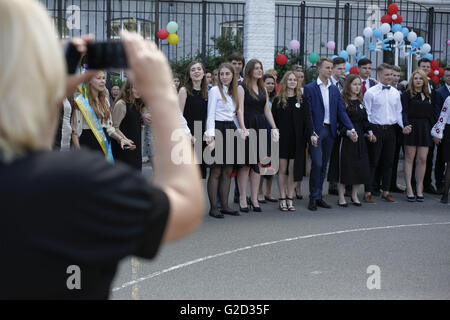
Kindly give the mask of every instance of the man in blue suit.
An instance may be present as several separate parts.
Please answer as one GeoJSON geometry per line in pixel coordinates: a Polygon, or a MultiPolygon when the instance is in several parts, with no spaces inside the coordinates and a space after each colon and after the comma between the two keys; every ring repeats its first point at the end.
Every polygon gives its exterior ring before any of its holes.
{"type": "MultiPolygon", "coordinates": [[[[439,117],[443,104],[446,99],[450,94],[450,66],[446,66],[444,74],[444,79],[445,85],[441,87],[435,91],[435,107],[434,109],[436,122],[439,117]]],[[[435,177],[437,192],[440,194],[442,194],[444,190],[444,179],[445,163],[443,159],[443,155],[442,144],[439,144],[437,148],[437,153],[435,165],[435,177]]]]}
{"type": "Polygon", "coordinates": [[[304,87],[304,95],[311,110],[311,114],[314,132],[319,137],[317,147],[311,147],[310,154],[311,152],[312,163],[309,183],[310,185],[310,201],[308,207],[309,210],[316,211],[318,206],[324,208],[332,208],[322,198],[322,190],[323,184],[326,174],[327,166],[335,139],[337,135],[337,127],[338,121],[348,129],[347,134],[352,140],[356,142],[358,137],[353,125],[348,117],[344,103],[338,88],[332,84],[330,78],[332,74],[333,62],[330,58],[322,58],[317,62],[319,76],[317,80],[304,87]]]}

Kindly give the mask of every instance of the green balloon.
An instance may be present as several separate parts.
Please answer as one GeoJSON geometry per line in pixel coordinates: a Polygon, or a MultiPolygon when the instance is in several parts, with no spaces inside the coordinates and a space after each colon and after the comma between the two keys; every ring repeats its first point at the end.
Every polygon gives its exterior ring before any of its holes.
{"type": "Polygon", "coordinates": [[[172,21],[168,23],[166,28],[169,33],[176,33],[178,29],[178,24],[176,22],[172,21]]]}
{"type": "Polygon", "coordinates": [[[308,58],[311,63],[311,64],[315,64],[319,59],[319,55],[317,53],[313,52],[312,52],[309,56],[308,58]]]}

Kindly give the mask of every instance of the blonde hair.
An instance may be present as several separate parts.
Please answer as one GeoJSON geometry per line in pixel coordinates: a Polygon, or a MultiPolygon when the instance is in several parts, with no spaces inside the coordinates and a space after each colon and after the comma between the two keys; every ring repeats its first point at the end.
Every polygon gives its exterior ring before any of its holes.
{"type": "Polygon", "coordinates": [[[288,87],[287,84],[288,79],[290,75],[294,75],[297,81],[297,85],[295,89],[294,88],[294,92],[297,98],[297,102],[300,103],[302,99],[302,93],[299,79],[297,77],[294,72],[295,71],[287,71],[283,77],[280,83],[280,87],[278,92],[277,97],[282,108],[286,108],[288,95],[287,92],[288,87]]]}
{"type": "Polygon", "coordinates": [[[61,48],[48,13],[38,1],[28,0],[0,0],[0,69],[2,74],[0,81],[0,161],[9,162],[29,151],[47,149],[52,147],[56,129],[59,111],[56,104],[63,99],[66,81],[65,70],[65,65],[61,48]]]}
{"type": "Polygon", "coordinates": [[[413,97],[418,93],[415,90],[413,81],[416,74],[418,74],[422,77],[423,83],[422,90],[425,95],[430,99],[430,95],[429,91],[428,80],[427,76],[422,70],[418,69],[412,73],[412,74],[409,81],[407,89],[408,90],[412,98],[413,97]]]}
{"type": "MultiPolygon", "coordinates": [[[[95,97],[93,88],[90,80],[86,85],[86,91],[90,106],[91,106],[95,113],[98,119],[102,122],[106,122],[111,116],[110,108],[106,98],[106,94],[105,91],[99,91],[95,97]]],[[[96,76],[103,72],[104,75],[104,71],[99,71],[96,76]]]]}

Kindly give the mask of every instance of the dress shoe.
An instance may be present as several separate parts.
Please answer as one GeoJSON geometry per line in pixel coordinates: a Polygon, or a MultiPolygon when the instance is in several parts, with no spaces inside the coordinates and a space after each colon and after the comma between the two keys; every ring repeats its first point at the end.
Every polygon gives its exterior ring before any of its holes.
{"type": "Polygon", "coordinates": [[[266,203],[266,200],[264,199],[262,200],[258,199],[258,202],[264,204],[266,203]]]}
{"type": "Polygon", "coordinates": [[[424,185],[424,192],[430,194],[438,194],[437,190],[435,189],[433,185],[430,185],[425,187],[424,185]]]}
{"type": "Polygon", "coordinates": [[[424,197],[422,196],[417,196],[416,199],[417,202],[424,202],[424,197]]]}
{"type": "Polygon", "coordinates": [[[356,202],[352,199],[354,198],[351,198],[351,201],[354,206],[360,207],[363,205],[359,202],[356,202]]]}
{"type": "Polygon", "coordinates": [[[343,207],[348,207],[348,203],[346,202],[342,204],[338,202],[340,201],[337,201],[338,206],[343,207]]]}
{"type": "Polygon", "coordinates": [[[211,211],[210,210],[209,215],[212,217],[221,219],[224,218],[224,215],[218,211],[214,210],[215,211],[211,211]]]}
{"type": "Polygon", "coordinates": [[[448,203],[448,194],[446,195],[444,194],[441,199],[440,202],[446,204],[448,203]]]}
{"type": "Polygon", "coordinates": [[[259,205],[257,206],[253,206],[255,205],[251,202],[253,201],[250,201],[249,206],[254,212],[262,212],[262,210],[260,206],[259,205]]]}
{"type": "Polygon", "coordinates": [[[329,209],[332,207],[326,203],[323,199],[319,199],[318,201],[317,199],[317,206],[324,208],[329,209]]]}
{"type": "Polygon", "coordinates": [[[389,194],[385,195],[382,195],[382,199],[388,202],[394,203],[397,201],[389,194]]]}
{"type": "Polygon", "coordinates": [[[329,189],[328,192],[329,195],[338,195],[338,190],[336,189],[329,189]]]}
{"type": "Polygon", "coordinates": [[[317,211],[317,200],[313,199],[310,199],[308,206],[308,209],[312,211],[317,211]]]}
{"type": "Polygon", "coordinates": [[[410,202],[416,202],[416,197],[414,196],[407,196],[407,201],[410,202]]]}
{"type": "Polygon", "coordinates": [[[397,193],[403,193],[405,190],[402,189],[397,186],[393,186],[393,188],[392,186],[390,192],[397,193]]]}
{"type": "Polygon", "coordinates": [[[241,212],[248,213],[249,211],[249,207],[243,207],[239,206],[240,213],[241,212]]]}
{"type": "Polygon", "coordinates": [[[228,208],[229,209],[222,209],[219,211],[223,214],[225,214],[235,216],[240,216],[239,212],[235,210],[232,210],[228,208]]]}
{"type": "Polygon", "coordinates": [[[264,196],[265,200],[271,202],[276,202],[278,201],[274,198],[268,196],[264,196]]]}
{"type": "Polygon", "coordinates": [[[376,202],[376,200],[371,196],[373,195],[366,195],[368,196],[364,196],[364,200],[366,203],[375,204],[376,202]]]}

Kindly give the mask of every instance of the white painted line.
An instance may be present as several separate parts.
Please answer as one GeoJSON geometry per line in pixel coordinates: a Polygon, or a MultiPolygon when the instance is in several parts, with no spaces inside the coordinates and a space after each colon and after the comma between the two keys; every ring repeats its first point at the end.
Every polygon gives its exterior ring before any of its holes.
{"type": "Polygon", "coordinates": [[[372,231],[376,230],[393,229],[412,227],[414,227],[444,225],[450,225],[450,222],[442,222],[440,223],[429,223],[419,224],[401,225],[389,226],[366,228],[361,228],[348,230],[344,230],[325,233],[316,234],[301,236],[268,242],[261,243],[232,250],[227,251],[186,262],[148,275],[125,283],[119,287],[113,288],[112,291],[115,292],[124,288],[135,285],[140,282],[159,276],[163,274],[189,266],[195,264],[216,258],[223,256],[228,255],[247,250],[280,243],[317,237],[335,235],[355,232],[372,231]]]}

